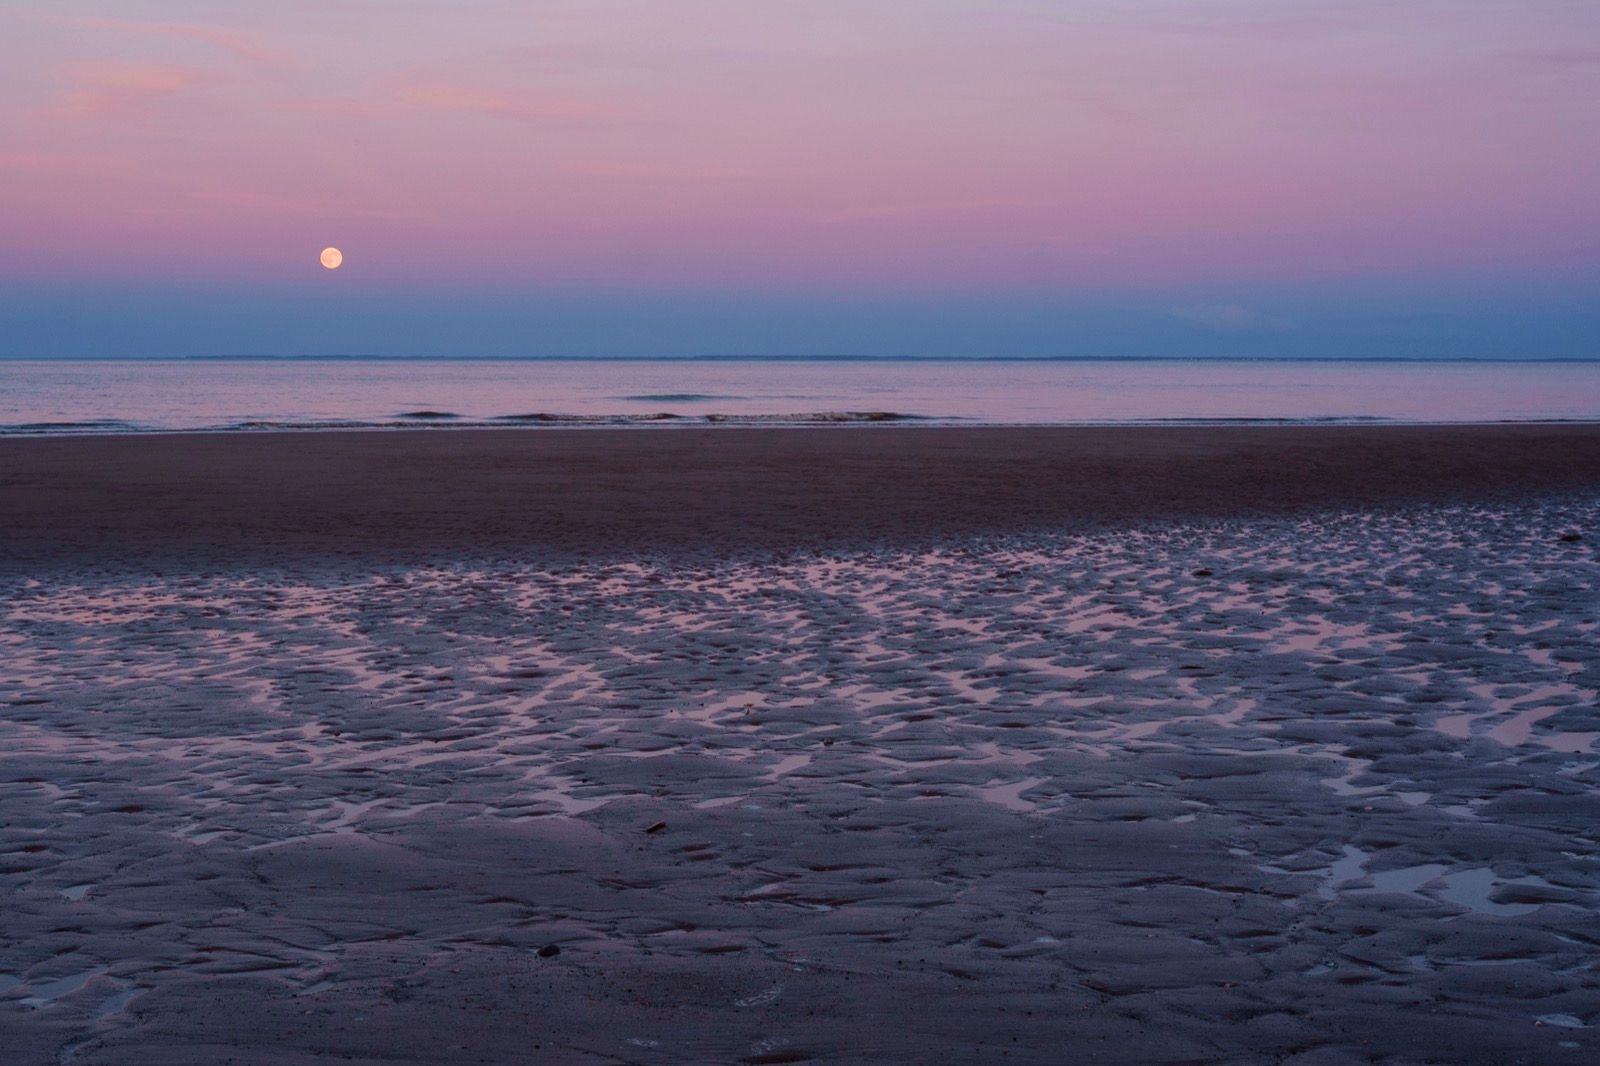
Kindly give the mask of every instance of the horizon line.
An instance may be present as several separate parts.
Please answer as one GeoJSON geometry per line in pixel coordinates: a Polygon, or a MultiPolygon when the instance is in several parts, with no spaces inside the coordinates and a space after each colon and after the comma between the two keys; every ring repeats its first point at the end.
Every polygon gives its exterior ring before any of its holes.
{"type": "Polygon", "coordinates": [[[818,353],[735,354],[570,356],[566,355],[491,355],[473,356],[387,355],[372,353],[310,353],[300,354],[230,353],[164,356],[48,356],[0,355],[0,362],[502,362],[646,362],[669,363],[740,362],[1007,363],[1168,363],[1172,362],[1329,363],[1501,364],[1508,363],[1556,363],[1587,364],[1600,362],[1600,356],[1240,356],[1193,355],[1111,356],[1081,355],[1037,356],[951,356],[818,353]]]}

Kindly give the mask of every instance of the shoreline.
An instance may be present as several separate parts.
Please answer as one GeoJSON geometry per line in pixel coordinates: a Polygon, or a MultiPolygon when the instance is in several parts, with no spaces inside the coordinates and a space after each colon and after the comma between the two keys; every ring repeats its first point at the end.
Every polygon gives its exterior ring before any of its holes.
{"type": "Polygon", "coordinates": [[[24,572],[82,565],[203,566],[327,562],[411,564],[445,559],[660,552],[697,554],[818,547],[933,544],[960,538],[1363,508],[1511,499],[1600,489],[1600,424],[1520,423],[1470,426],[1306,425],[1022,427],[898,425],[893,433],[816,433],[813,427],[682,427],[662,435],[611,427],[563,427],[522,434],[489,429],[151,434],[0,438],[0,507],[7,533],[0,569],[24,572]]]}
{"type": "Polygon", "coordinates": [[[1344,427],[1369,428],[1458,428],[1587,426],[1600,428],[1600,418],[1539,418],[1484,421],[1418,421],[1360,416],[1338,416],[1295,418],[1160,418],[1106,421],[1013,422],[887,411],[829,411],[808,415],[643,413],[595,415],[546,413],[485,418],[445,414],[375,421],[240,424],[173,428],[140,428],[108,419],[116,428],[69,428],[98,424],[93,422],[22,424],[22,428],[0,429],[0,440],[53,440],[86,438],[207,437],[221,435],[269,435],[430,431],[691,430],[787,429],[806,430],[880,428],[1036,430],[1076,429],[1309,428],[1344,427]]]}
{"type": "Polygon", "coordinates": [[[1179,356],[1145,355],[1134,356],[1076,355],[1032,356],[1001,355],[977,357],[948,356],[832,354],[706,354],[679,356],[644,355],[600,356],[542,355],[498,356],[421,356],[331,353],[327,354],[215,354],[152,356],[0,356],[0,362],[37,363],[74,362],[127,363],[150,362],[433,362],[456,363],[558,362],[591,363],[812,362],[822,363],[855,362],[999,363],[1192,363],[1196,362],[1293,363],[1384,363],[1461,364],[1494,363],[1532,364],[1600,362],[1600,356],[1451,356],[1429,357],[1382,356],[1179,356]]]}

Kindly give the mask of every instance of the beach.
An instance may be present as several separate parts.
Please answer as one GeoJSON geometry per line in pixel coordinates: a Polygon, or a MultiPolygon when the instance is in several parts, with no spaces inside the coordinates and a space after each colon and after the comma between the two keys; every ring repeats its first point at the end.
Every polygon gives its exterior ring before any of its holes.
{"type": "Polygon", "coordinates": [[[1135,525],[1145,521],[1229,519],[1323,509],[1489,500],[1595,487],[1600,478],[1600,428],[1590,424],[1475,426],[908,427],[493,430],[160,434],[0,439],[0,506],[7,532],[0,567],[157,565],[175,569],[314,563],[399,564],[468,558],[630,558],[637,553],[716,558],[744,551],[850,546],[926,547],[954,538],[1135,525]]]}
{"type": "Polygon", "coordinates": [[[1600,425],[572,429],[173,434],[0,439],[0,1040],[7,1063],[994,1063],[1580,1063],[1600,1057],[1600,791],[1600,425]]]}

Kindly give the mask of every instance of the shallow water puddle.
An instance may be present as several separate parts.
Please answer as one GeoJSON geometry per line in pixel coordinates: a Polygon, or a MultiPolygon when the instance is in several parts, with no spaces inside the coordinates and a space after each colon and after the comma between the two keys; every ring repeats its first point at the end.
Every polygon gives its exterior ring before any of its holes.
{"type": "Polygon", "coordinates": [[[1528,742],[1533,726],[1538,722],[1559,713],[1562,707],[1536,707],[1518,713],[1513,718],[1490,729],[1486,735],[1491,739],[1507,747],[1520,745],[1528,742]]]}
{"type": "Polygon", "coordinates": [[[1393,892],[1414,893],[1423,886],[1448,871],[1449,867],[1441,864],[1423,864],[1418,866],[1396,869],[1370,875],[1373,890],[1381,892],[1393,892]]]}
{"type": "Polygon", "coordinates": [[[92,979],[108,972],[109,967],[99,967],[74,974],[46,981],[29,981],[27,986],[31,994],[19,1001],[24,1006],[35,1008],[43,1007],[82,988],[92,979]]]}
{"type": "MultiPolygon", "coordinates": [[[[1430,863],[1372,873],[1365,872],[1372,855],[1359,848],[1345,844],[1342,857],[1332,863],[1317,892],[1324,900],[1333,900],[1346,893],[1400,893],[1428,896],[1422,889],[1437,884],[1437,898],[1468,908],[1475,913],[1507,917],[1532,913],[1539,908],[1539,904],[1499,903],[1489,898],[1500,884],[1488,867],[1454,871],[1445,864],[1430,863]],[[1347,890],[1342,886],[1359,884],[1347,890]]],[[[1539,878],[1524,878],[1507,884],[1550,886],[1539,878]]],[[[1285,872],[1277,867],[1264,867],[1269,872],[1285,872]]]]}
{"type": "Polygon", "coordinates": [[[1368,857],[1367,853],[1347,844],[1343,848],[1343,856],[1331,865],[1327,874],[1318,889],[1318,893],[1322,898],[1330,900],[1336,898],[1338,886],[1361,878],[1368,857]]]}
{"type": "Polygon", "coordinates": [[[787,774],[807,766],[814,760],[810,754],[798,754],[785,757],[767,771],[762,778],[767,781],[775,781],[787,774]]]}
{"type": "Polygon", "coordinates": [[[978,788],[977,792],[985,801],[1012,811],[1023,813],[1031,813],[1039,810],[1039,804],[1020,798],[1022,793],[1047,782],[1049,778],[1040,778],[1034,777],[1015,782],[992,785],[978,788]]]}
{"type": "Polygon", "coordinates": [[[974,760],[962,760],[981,765],[1003,765],[1021,768],[1042,761],[1044,757],[1031,752],[1003,750],[997,742],[989,741],[976,745],[975,750],[984,757],[974,760]]]}
{"type": "MultiPolygon", "coordinates": [[[[1487,683],[1472,684],[1466,687],[1488,709],[1478,712],[1465,712],[1441,716],[1433,722],[1434,728],[1445,735],[1464,740],[1473,737],[1475,723],[1501,718],[1481,734],[1505,747],[1515,747],[1533,742],[1556,751],[1579,753],[1589,750],[1599,734],[1580,732],[1559,732],[1535,737],[1534,728],[1538,723],[1588,699],[1593,700],[1597,693],[1565,682],[1528,686],[1510,686],[1513,695],[1500,695],[1509,686],[1487,683]]],[[[1554,665],[1546,655],[1544,661],[1547,668],[1554,665]]]]}
{"type": "Polygon", "coordinates": [[[608,796],[590,799],[576,797],[567,788],[553,787],[527,793],[528,797],[533,800],[549,803],[559,808],[563,814],[575,816],[584,814],[598,809],[615,798],[608,796]]]}
{"type": "Polygon", "coordinates": [[[368,812],[386,803],[385,798],[379,797],[363,802],[337,800],[326,810],[325,816],[319,819],[313,819],[323,831],[329,831],[341,835],[347,835],[355,832],[355,824],[368,812]]]}
{"type": "MultiPolygon", "coordinates": [[[[1537,910],[1539,905],[1518,903],[1504,904],[1495,902],[1489,898],[1497,884],[1492,871],[1488,867],[1444,875],[1443,879],[1444,886],[1438,893],[1444,899],[1469,908],[1477,913],[1504,916],[1527,914],[1537,910]]],[[[1525,883],[1540,883],[1530,879],[1510,884],[1525,883]]]]}
{"type": "Polygon", "coordinates": [[[1329,753],[1322,757],[1339,760],[1343,765],[1343,771],[1340,775],[1321,779],[1321,782],[1338,795],[1348,797],[1367,796],[1387,790],[1387,786],[1382,784],[1370,786],[1356,786],[1351,783],[1354,778],[1365,773],[1371,765],[1371,760],[1359,759],[1329,753]]]}
{"type": "Polygon", "coordinates": [[[1539,738],[1539,742],[1553,751],[1569,754],[1581,754],[1591,752],[1600,738],[1600,732],[1563,732],[1545,734],[1539,738]]]}

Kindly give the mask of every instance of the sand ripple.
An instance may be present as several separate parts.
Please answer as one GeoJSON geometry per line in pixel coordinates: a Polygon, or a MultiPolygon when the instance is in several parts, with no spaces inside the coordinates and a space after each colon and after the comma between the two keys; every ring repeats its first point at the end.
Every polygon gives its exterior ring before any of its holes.
{"type": "MultiPolygon", "coordinates": [[[[351,1047],[378,1060],[406,1052],[404,1024],[373,1034],[348,1018],[400,1009],[420,1029],[474,995],[502,1003],[512,973],[541,1007],[536,1030],[581,1061],[914,1061],[934,1035],[952,1059],[980,1061],[1003,1042],[1015,1061],[1061,1061],[1043,1050],[1067,1031],[1113,1061],[1212,1061],[1241,1056],[1412,1054],[1469,1061],[1599,1050],[1600,982],[1595,976],[1600,672],[1595,541],[1562,541],[1564,531],[1600,529],[1600,505],[1582,502],[1179,527],[955,546],[933,554],[799,554],[701,565],[503,563],[330,576],[276,573],[11,584],[0,612],[0,896],[6,901],[0,1023],[27,1035],[38,1060],[132,1062],[169,1043],[237,1042],[243,1029],[323,1013],[281,1040],[311,1056],[351,1047]],[[873,1009],[916,1022],[887,1032],[873,1009]]],[[[477,1040],[537,1039],[514,1019],[477,1040]]]]}

